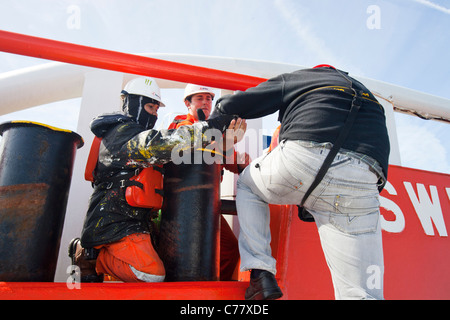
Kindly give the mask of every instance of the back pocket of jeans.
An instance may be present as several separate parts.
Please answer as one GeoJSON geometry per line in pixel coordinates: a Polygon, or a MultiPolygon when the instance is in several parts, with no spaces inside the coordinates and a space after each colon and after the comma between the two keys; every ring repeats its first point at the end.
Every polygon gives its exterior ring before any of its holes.
{"type": "Polygon", "coordinates": [[[379,216],[379,200],[377,196],[354,197],[338,195],[334,197],[334,213],[330,213],[330,223],[343,232],[350,234],[358,234],[375,232],[377,228],[379,216]]]}
{"type": "Polygon", "coordinates": [[[335,214],[330,214],[330,223],[334,226],[339,230],[345,233],[353,235],[368,233],[372,233],[376,231],[379,217],[379,212],[377,211],[372,213],[360,216],[350,216],[335,214]]]}
{"type": "Polygon", "coordinates": [[[282,161],[274,161],[272,158],[272,161],[263,162],[261,168],[261,175],[267,189],[269,191],[282,197],[283,197],[295,191],[299,191],[303,184],[301,180],[291,175],[287,169],[282,161]]]}

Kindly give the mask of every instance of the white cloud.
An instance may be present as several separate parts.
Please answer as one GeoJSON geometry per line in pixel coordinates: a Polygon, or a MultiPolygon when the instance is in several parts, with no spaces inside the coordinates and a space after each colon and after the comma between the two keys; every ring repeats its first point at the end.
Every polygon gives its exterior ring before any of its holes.
{"type": "Polygon", "coordinates": [[[423,126],[413,125],[404,123],[397,126],[397,131],[398,135],[401,158],[403,166],[424,170],[437,172],[450,173],[450,165],[447,156],[447,151],[438,138],[431,132],[423,126]]]}
{"type": "Polygon", "coordinates": [[[364,76],[363,70],[357,65],[352,62],[356,59],[349,59],[349,55],[341,55],[341,48],[337,46],[329,37],[328,32],[324,31],[324,23],[319,19],[314,19],[317,15],[314,8],[302,5],[300,1],[275,0],[274,6],[279,13],[284,24],[289,25],[289,34],[298,37],[292,45],[291,49],[296,47],[301,49],[304,59],[301,64],[305,66],[312,66],[315,64],[330,64],[347,71],[354,75],[364,76]]]}
{"type": "Polygon", "coordinates": [[[413,0],[416,2],[425,5],[429,7],[440,11],[447,14],[450,14],[450,9],[448,9],[444,7],[427,0],[413,0]]]}
{"type": "MultiPolygon", "coordinates": [[[[292,28],[299,37],[306,48],[312,51],[316,56],[319,60],[331,63],[335,63],[338,59],[327,47],[324,41],[317,37],[311,27],[305,22],[306,18],[304,14],[302,14],[305,10],[300,10],[294,7],[285,1],[281,0],[275,0],[275,6],[281,14],[285,20],[292,28]]],[[[295,4],[299,5],[297,1],[295,4]]]]}
{"type": "Polygon", "coordinates": [[[0,116],[0,123],[16,120],[20,120],[31,121],[41,123],[63,129],[67,129],[76,132],[81,100],[80,98],[79,98],[56,102],[27,109],[15,112],[0,116]]]}

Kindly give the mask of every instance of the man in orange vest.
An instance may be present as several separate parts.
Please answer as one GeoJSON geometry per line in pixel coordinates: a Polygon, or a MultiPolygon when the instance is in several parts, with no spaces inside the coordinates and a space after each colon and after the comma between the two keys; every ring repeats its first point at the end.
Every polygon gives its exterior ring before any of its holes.
{"type": "Polygon", "coordinates": [[[82,282],[102,282],[104,273],[125,282],[155,282],[164,281],[165,269],[154,247],[152,236],[155,232],[152,221],[159,209],[157,202],[161,203],[161,195],[156,192],[151,192],[156,201],[148,203],[141,203],[139,195],[133,197],[133,190],[140,189],[154,191],[155,185],[153,180],[163,178],[156,170],[142,177],[141,173],[147,172],[151,168],[171,161],[172,149],[184,143],[183,137],[190,135],[196,130],[203,132],[210,128],[218,129],[224,131],[233,117],[204,121],[193,126],[185,126],[176,130],[152,130],[157,118],[159,106],[164,106],[161,100],[160,90],[155,80],[147,77],[140,77],[129,81],[122,92],[123,105],[121,113],[101,115],[92,121],[91,130],[97,137],[94,141],[99,142],[90,150],[93,154],[93,164],[88,171],[86,176],[92,176],[94,190],[90,199],[81,237],[72,240],[69,246],[69,255],[72,259],[72,264],[80,267],[82,282]]]}
{"type": "MultiPolygon", "coordinates": [[[[169,129],[174,129],[193,124],[208,119],[212,109],[212,104],[215,94],[212,88],[205,86],[193,84],[188,84],[185,88],[183,100],[188,110],[188,114],[176,116],[169,129]]],[[[233,145],[242,139],[245,133],[247,125],[244,119],[238,119],[231,122],[227,134],[228,138],[219,149],[225,151],[224,154],[229,156],[224,159],[224,168],[234,173],[238,174],[250,163],[249,156],[247,153],[241,155],[234,151],[233,145]]],[[[234,271],[239,259],[238,243],[236,238],[228,223],[222,215],[221,217],[220,244],[220,280],[231,280],[234,271]]]]}

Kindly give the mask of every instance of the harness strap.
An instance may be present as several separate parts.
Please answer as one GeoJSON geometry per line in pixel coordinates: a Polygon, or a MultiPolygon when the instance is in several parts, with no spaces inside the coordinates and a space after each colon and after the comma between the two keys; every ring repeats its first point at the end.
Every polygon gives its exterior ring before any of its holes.
{"type": "Polygon", "coordinates": [[[131,186],[136,186],[142,189],[144,187],[142,183],[138,181],[133,180],[129,180],[134,176],[136,175],[140,172],[137,170],[128,173],[110,178],[97,185],[94,186],[97,188],[102,189],[121,188],[125,188],[131,186]]]}
{"type": "Polygon", "coordinates": [[[318,185],[321,181],[325,175],[339,150],[349,133],[352,125],[356,117],[358,111],[361,105],[361,101],[359,96],[355,95],[352,102],[352,106],[350,112],[343,129],[341,131],[336,141],[325,159],[316,176],[315,179],[305,194],[301,202],[300,206],[304,206],[303,205],[311,193],[318,185]]]}
{"type": "Polygon", "coordinates": [[[330,151],[325,159],[318,172],[315,179],[306,192],[301,202],[298,206],[298,215],[301,220],[309,222],[314,221],[312,216],[303,206],[307,199],[316,187],[318,186],[328,170],[334,159],[348,135],[359,110],[360,109],[363,95],[363,92],[358,92],[353,88],[351,80],[340,72],[335,70],[350,82],[350,87],[353,92],[354,96],[352,100],[351,108],[345,123],[330,151]]]}

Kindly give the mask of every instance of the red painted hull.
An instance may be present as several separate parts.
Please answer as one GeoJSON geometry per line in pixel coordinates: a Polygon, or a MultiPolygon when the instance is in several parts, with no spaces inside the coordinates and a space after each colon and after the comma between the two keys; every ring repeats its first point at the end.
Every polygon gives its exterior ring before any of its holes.
{"type": "Polygon", "coordinates": [[[75,288],[69,289],[66,283],[55,283],[39,282],[31,283],[9,282],[0,282],[0,300],[7,300],[111,300],[200,300],[238,300],[243,298],[248,282],[220,282],[189,282],[155,283],[103,283],[99,284],[89,283],[81,283],[79,289],[75,288]]]}
{"type": "MultiPolygon", "coordinates": [[[[448,272],[450,263],[450,241],[447,235],[447,227],[445,223],[450,220],[450,175],[390,166],[390,186],[382,192],[382,204],[389,208],[382,207],[381,211],[385,227],[392,231],[383,231],[383,237],[385,260],[385,299],[450,299],[450,273],[448,272]],[[431,210],[433,214],[425,213],[426,209],[431,210]]],[[[278,280],[284,294],[283,299],[335,299],[330,275],[320,246],[320,242],[315,224],[300,221],[297,217],[296,206],[271,206],[272,221],[271,225],[273,240],[272,244],[273,254],[277,258],[278,280]]],[[[124,283],[80,284],[80,288],[69,289],[66,283],[32,283],[0,282],[0,299],[115,299],[179,300],[188,299],[223,300],[242,300],[248,284],[248,275],[240,273],[237,277],[244,281],[214,282],[181,282],[136,284],[124,283]]]]}

